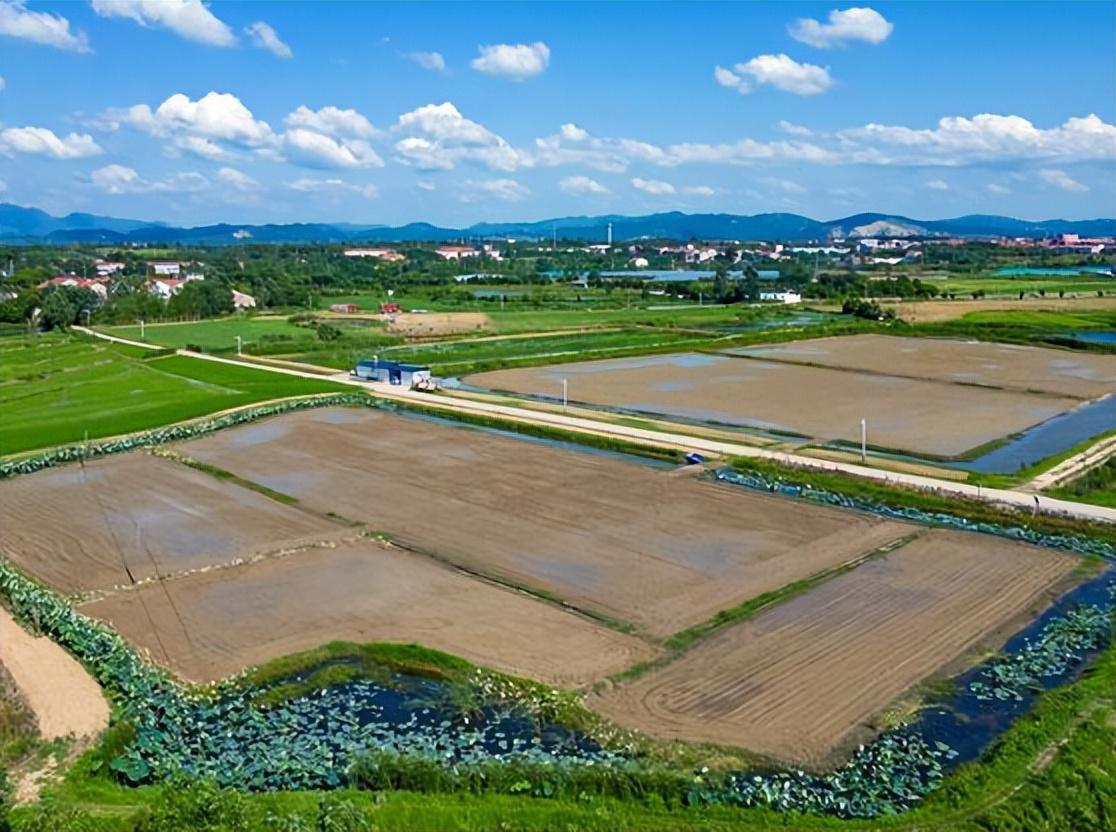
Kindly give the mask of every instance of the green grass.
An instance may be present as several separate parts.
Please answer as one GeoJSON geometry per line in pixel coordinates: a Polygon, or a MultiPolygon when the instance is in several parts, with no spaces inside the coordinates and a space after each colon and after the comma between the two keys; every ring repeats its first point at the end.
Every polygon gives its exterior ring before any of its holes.
{"type": "Polygon", "coordinates": [[[266,337],[287,337],[291,339],[309,339],[314,337],[313,331],[290,323],[285,317],[227,317],[193,322],[149,324],[144,327],[142,339],[140,326],[114,326],[97,328],[106,333],[129,339],[181,349],[194,344],[210,352],[236,351],[236,336],[240,335],[246,348],[266,337]]]}
{"type": "Polygon", "coordinates": [[[1095,295],[1099,290],[1108,294],[1116,292],[1116,281],[1083,274],[1079,277],[1061,277],[1021,276],[1016,278],[999,276],[981,277],[954,277],[938,279],[931,279],[924,281],[944,293],[949,292],[960,296],[969,295],[975,291],[983,291],[988,296],[1018,297],[1019,291],[1029,295],[1044,292],[1047,298],[1057,298],[1060,291],[1067,295],[1095,295]]]}
{"type": "Polygon", "coordinates": [[[1112,457],[1102,464],[1091,469],[1067,484],[1046,491],[1050,496],[1108,507],[1116,508],[1116,457],[1112,457]]]}
{"type": "MultiPolygon", "coordinates": [[[[1036,311],[1018,310],[1020,311],[979,311],[966,313],[959,320],[963,323],[1032,327],[1054,330],[1074,330],[1111,329],[1116,327],[1116,312],[1082,312],[1036,311]]],[[[1116,284],[1109,284],[1115,289],[1116,284]]]]}
{"type": "Polygon", "coordinates": [[[74,336],[55,335],[2,340],[0,349],[0,456],[47,447],[152,428],[266,400],[347,390],[341,385],[173,355],[144,360],[127,354],[108,344],[74,336]]]}

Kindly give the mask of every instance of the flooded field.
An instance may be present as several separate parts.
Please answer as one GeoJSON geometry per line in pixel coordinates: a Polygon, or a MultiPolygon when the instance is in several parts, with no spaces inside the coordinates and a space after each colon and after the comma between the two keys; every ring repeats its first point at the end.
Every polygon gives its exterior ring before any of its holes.
{"type": "Polygon", "coordinates": [[[0,503],[3,507],[3,521],[0,525],[0,552],[50,586],[65,593],[111,588],[155,577],[218,565],[338,535],[343,527],[327,519],[278,503],[260,494],[168,460],[139,452],[51,470],[0,482],[0,503]]]}
{"type": "Polygon", "coordinates": [[[254,664],[333,641],[419,643],[467,658],[476,663],[560,686],[579,686],[621,670],[655,652],[647,644],[559,608],[473,578],[424,557],[392,549],[374,541],[360,538],[238,567],[201,573],[135,591],[123,592],[81,606],[80,611],[105,620],[158,661],[196,682],[219,679],[254,664]]]}
{"type": "MultiPolygon", "coordinates": [[[[1080,400],[1065,394],[1033,393],[872,372],[851,372],[840,369],[727,355],[681,354],[554,365],[480,373],[465,379],[472,385],[521,394],[553,398],[561,395],[563,378],[567,381],[569,401],[781,432],[822,441],[859,442],[860,419],[868,419],[868,442],[879,447],[938,457],[954,457],[1040,423],[1079,404],[1080,400]]],[[[1067,375],[1063,384],[1076,390],[1098,388],[1101,382],[1067,375]]],[[[808,350],[813,340],[785,346],[808,350]]],[[[973,372],[961,362],[955,372],[973,372]]]]}
{"type": "Polygon", "coordinates": [[[676,661],[591,700],[591,706],[624,725],[664,737],[735,744],[781,759],[812,765],[825,763],[874,735],[873,718],[922,679],[948,668],[958,657],[989,639],[997,647],[1009,634],[1048,605],[1052,588],[1075,568],[1075,557],[1011,542],[957,532],[928,531],[905,546],[716,635],[676,661]]]}
{"type": "Polygon", "coordinates": [[[1092,399],[1116,391],[1116,360],[1112,356],[1038,347],[954,340],[874,335],[856,335],[821,338],[775,345],[730,350],[726,353],[777,361],[939,381],[977,385],[1028,392],[1040,392],[1083,399],[1092,399]]]}
{"type": "Polygon", "coordinates": [[[910,532],[906,525],[821,507],[807,507],[696,479],[692,470],[669,471],[608,455],[579,451],[379,411],[323,411],[294,413],[262,424],[230,430],[180,446],[185,453],[299,498],[305,507],[334,512],[389,533],[396,543],[515,585],[537,588],[593,613],[630,622],[651,636],[665,637],[742,601],[855,558],[910,532]],[[356,421],[338,425],[334,412],[356,421]]]}

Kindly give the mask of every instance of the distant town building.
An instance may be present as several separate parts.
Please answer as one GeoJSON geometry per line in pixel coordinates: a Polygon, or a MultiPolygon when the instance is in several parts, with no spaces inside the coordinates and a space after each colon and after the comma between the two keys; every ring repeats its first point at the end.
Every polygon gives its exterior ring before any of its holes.
{"type": "Polygon", "coordinates": [[[780,291],[760,292],[760,301],[776,301],[785,304],[790,304],[801,303],[802,297],[800,293],[788,290],[786,291],[780,291]]]}
{"type": "Polygon", "coordinates": [[[353,248],[344,250],[343,256],[352,258],[371,258],[387,262],[400,262],[406,259],[404,255],[391,248],[353,248]]]}
{"type": "Polygon", "coordinates": [[[331,312],[345,314],[351,314],[359,311],[359,307],[354,303],[339,303],[337,304],[331,304],[329,308],[331,312]]]}
{"type": "Polygon", "coordinates": [[[94,293],[103,301],[107,299],[109,279],[104,277],[92,278],[86,278],[70,274],[65,275],[58,275],[40,283],[36,288],[41,290],[54,286],[67,286],[86,289],[94,293]]]}
{"type": "Polygon", "coordinates": [[[628,261],[630,266],[634,268],[646,268],[649,266],[649,262],[645,257],[633,257],[628,261]]]}
{"type": "Polygon", "coordinates": [[[361,380],[398,385],[409,388],[421,383],[428,383],[431,379],[431,372],[428,366],[373,359],[360,361],[355,368],[351,371],[351,375],[361,380]]]}
{"type": "Polygon", "coordinates": [[[101,260],[96,260],[96,266],[97,276],[106,277],[123,271],[126,264],[122,262],[113,262],[101,260]]]}
{"type": "Polygon", "coordinates": [[[150,273],[157,276],[176,276],[180,274],[183,266],[177,261],[161,261],[153,260],[148,263],[148,268],[150,273]]]}
{"type": "Polygon", "coordinates": [[[250,309],[256,307],[256,301],[254,297],[248,294],[232,289],[232,300],[235,309],[240,310],[250,309]]]}
{"type": "Polygon", "coordinates": [[[446,260],[451,260],[456,261],[467,258],[480,256],[481,252],[470,246],[447,245],[438,247],[435,251],[436,254],[446,260]]]}

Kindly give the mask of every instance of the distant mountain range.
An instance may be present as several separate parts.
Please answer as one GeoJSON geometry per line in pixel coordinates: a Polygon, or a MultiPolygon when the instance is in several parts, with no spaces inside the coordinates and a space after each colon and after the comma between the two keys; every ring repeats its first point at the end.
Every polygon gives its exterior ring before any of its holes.
{"type": "Polygon", "coordinates": [[[533,222],[476,224],[456,230],[419,222],[396,226],[337,223],[300,223],[273,225],[217,225],[182,228],[166,224],[77,213],[58,218],[37,209],[0,202],[0,242],[11,244],[82,243],[120,244],[161,243],[228,245],[247,243],[370,243],[426,241],[439,242],[485,238],[526,238],[604,241],[611,222],[615,242],[645,238],[719,240],[818,241],[841,237],[868,237],[999,236],[1040,238],[1073,231],[1084,236],[1116,236],[1116,219],[1027,221],[1003,216],[970,215],[944,220],[920,220],[894,215],[864,213],[825,222],[790,213],[770,213],[753,215],[662,213],[633,217],[617,215],[566,217],[533,222]]]}

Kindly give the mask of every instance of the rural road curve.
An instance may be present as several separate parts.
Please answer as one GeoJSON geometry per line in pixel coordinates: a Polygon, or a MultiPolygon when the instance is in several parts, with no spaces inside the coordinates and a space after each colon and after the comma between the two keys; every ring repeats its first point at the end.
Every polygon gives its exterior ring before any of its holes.
{"type": "Polygon", "coordinates": [[[81,665],[62,648],[49,638],[32,636],[23,629],[4,608],[0,607],[0,662],[7,670],[36,718],[41,736],[47,741],[68,736],[83,737],[94,736],[109,724],[109,708],[101,689],[81,665]]]}
{"type": "MultiPolygon", "coordinates": [[[[694,451],[731,456],[762,458],[789,465],[848,474],[858,477],[1010,506],[1021,510],[1064,515],[1099,522],[1116,523],[1116,509],[1057,499],[1021,490],[996,489],[920,475],[881,470],[859,464],[808,457],[739,444],[603,422],[565,415],[473,400],[441,397],[384,384],[364,382],[342,373],[333,376],[259,364],[179,349],[178,354],[199,359],[251,367],[288,375],[321,380],[326,379],[363,388],[379,397],[461,412],[481,413],[506,417],[516,420],[694,451]]],[[[97,337],[147,347],[151,345],[119,338],[83,328],[74,327],[97,337]]]]}

